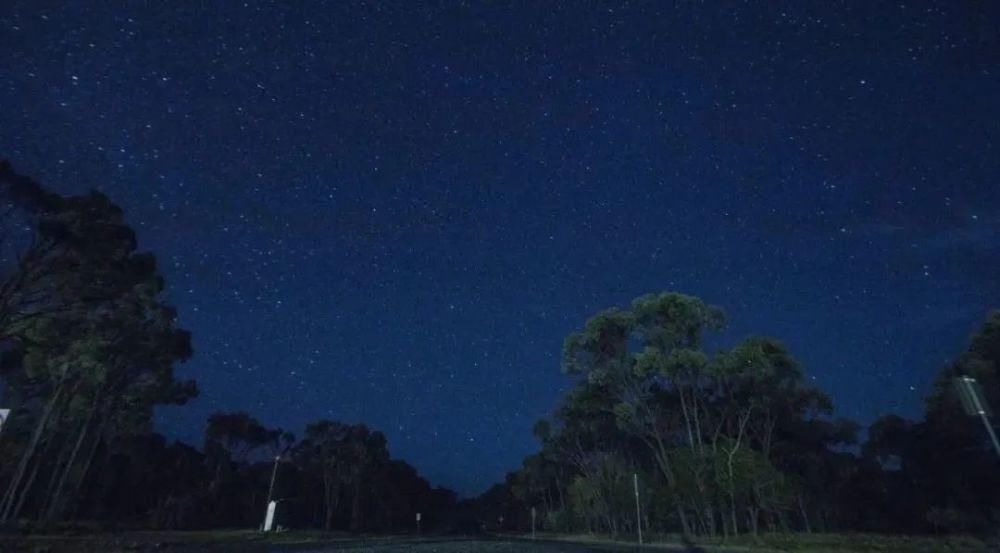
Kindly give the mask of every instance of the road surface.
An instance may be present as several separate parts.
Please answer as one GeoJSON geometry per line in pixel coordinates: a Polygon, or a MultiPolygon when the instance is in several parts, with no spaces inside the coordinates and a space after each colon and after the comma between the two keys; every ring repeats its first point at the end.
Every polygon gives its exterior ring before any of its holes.
{"type": "MultiPolygon", "coordinates": [[[[274,553],[282,553],[296,551],[303,553],[347,552],[362,553],[401,553],[405,552],[422,553],[579,553],[602,552],[606,553],[636,551],[637,547],[594,544],[577,544],[553,541],[507,540],[443,538],[439,540],[376,540],[338,543],[292,550],[275,549],[274,553]]],[[[655,551],[695,552],[702,549],[678,547],[672,548],[643,549],[655,551]]]]}
{"type": "MultiPolygon", "coordinates": [[[[289,540],[285,543],[263,541],[257,533],[237,534],[212,539],[194,534],[168,533],[74,536],[37,536],[0,535],[0,553],[137,553],[371,553],[617,553],[638,551],[637,547],[630,545],[591,544],[509,538],[471,537],[407,537],[335,538],[328,541],[289,540]]],[[[645,548],[641,551],[693,552],[704,551],[697,548],[686,548],[679,545],[673,548],[664,546],[645,548]]]]}

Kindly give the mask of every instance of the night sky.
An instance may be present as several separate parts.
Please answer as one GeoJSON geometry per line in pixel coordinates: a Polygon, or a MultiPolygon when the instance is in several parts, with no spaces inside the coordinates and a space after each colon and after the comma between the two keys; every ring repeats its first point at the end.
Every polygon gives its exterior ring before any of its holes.
{"type": "Polygon", "coordinates": [[[531,423],[550,412],[570,383],[559,373],[560,342],[596,311],[651,291],[680,290],[726,308],[732,324],[718,344],[754,333],[784,339],[815,383],[833,395],[839,414],[867,422],[887,410],[917,417],[932,374],[960,351],[988,308],[1000,306],[1000,4],[988,1],[894,2],[538,2],[486,6],[467,2],[128,2],[5,1],[0,4],[0,157],[59,192],[101,189],[124,207],[143,247],[156,253],[183,326],[193,331],[196,354],[178,373],[198,380],[202,395],[190,405],[159,411],[159,431],[198,444],[205,417],[215,410],[247,410],[265,423],[299,432],[307,421],[325,417],[368,424],[385,432],[393,455],[409,460],[432,481],[468,494],[483,490],[535,449],[531,423]]]}

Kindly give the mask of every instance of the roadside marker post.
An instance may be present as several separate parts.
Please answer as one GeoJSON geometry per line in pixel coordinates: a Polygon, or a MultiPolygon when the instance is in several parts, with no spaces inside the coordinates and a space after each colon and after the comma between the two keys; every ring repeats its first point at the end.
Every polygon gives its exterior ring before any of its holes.
{"type": "Polygon", "coordinates": [[[277,503],[271,499],[267,506],[267,510],[264,524],[263,529],[264,532],[269,532],[273,531],[274,527],[274,519],[276,508],[277,503]]]}

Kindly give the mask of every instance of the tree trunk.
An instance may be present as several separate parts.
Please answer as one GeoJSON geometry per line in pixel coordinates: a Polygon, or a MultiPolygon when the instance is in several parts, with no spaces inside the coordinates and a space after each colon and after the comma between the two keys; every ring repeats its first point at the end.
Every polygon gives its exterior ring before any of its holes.
{"type": "Polygon", "coordinates": [[[354,496],[352,500],[351,513],[351,521],[350,526],[352,531],[357,532],[362,529],[363,521],[361,495],[361,478],[358,476],[354,486],[354,496]]]}
{"type": "Polygon", "coordinates": [[[751,531],[755,537],[758,533],[759,509],[752,507],[748,507],[748,520],[751,531]]]}
{"type": "Polygon", "coordinates": [[[56,487],[50,498],[47,512],[44,514],[45,520],[50,522],[55,520],[59,514],[62,500],[62,492],[70,473],[71,473],[78,454],[83,443],[89,431],[96,410],[97,400],[95,397],[95,401],[80,431],[72,451],[56,487]]]}
{"type": "Polygon", "coordinates": [[[37,423],[27,447],[23,453],[3,499],[0,503],[0,523],[7,522],[14,506],[16,494],[30,462],[34,455],[48,421],[63,391],[63,384],[59,383],[53,395],[43,410],[42,415],[37,423]]]}
{"type": "Polygon", "coordinates": [[[733,532],[734,536],[739,534],[737,513],[737,509],[735,497],[733,494],[730,498],[731,506],[731,517],[733,528],[733,532]]]}
{"type": "Polygon", "coordinates": [[[38,513],[39,519],[44,519],[49,506],[50,501],[59,479],[59,477],[72,447],[72,440],[65,439],[59,450],[58,456],[49,476],[49,482],[45,492],[42,498],[42,502],[39,508],[38,513]]]}
{"type": "Polygon", "coordinates": [[[678,494],[676,492],[676,478],[671,465],[664,445],[659,435],[655,435],[655,445],[647,440],[646,444],[653,450],[656,461],[667,481],[668,487],[673,493],[678,500],[676,508],[682,527],[683,536],[687,536],[691,534],[691,529],[685,511],[679,500],[678,494]]]}
{"type": "Polygon", "coordinates": [[[95,436],[78,481],[71,496],[73,499],[72,504],[72,518],[75,518],[77,510],[79,506],[80,494],[86,480],[104,433],[107,424],[106,420],[101,423],[95,436]]]}
{"type": "Polygon", "coordinates": [[[692,426],[692,421],[690,416],[689,416],[687,403],[684,391],[682,387],[678,387],[678,392],[681,402],[682,411],[688,436],[689,445],[693,450],[696,446],[694,435],[694,430],[692,426]]]}
{"type": "Polygon", "coordinates": [[[334,505],[333,493],[333,485],[329,477],[325,475],[324,478],[324,489],[325,507],[324,520],[324,529],[328,531],[331,530],[332,526],[334,505]]]}
{"type": "Polygon", "coordinates": [[[39,471],[40,463],[35,463],[27,481],[18,498],[10,517],[13,520],[17,518],[27,498],[39,471]]]}
{"type": "Polygon", "coordinates": [[[802,517],[805,530],[808,533],[812,533],[811,525],[807,511],[805,507],[804,500],[803,496],[800,494],[798,498],[798,506],[802,517]]]}
{"type": "Polygon", "coordinates": [[[685,511],[679,501],[676,508],[681,524],[682,530],[682,536],[690,536],[692,533],[686,516],[685,511]]]}

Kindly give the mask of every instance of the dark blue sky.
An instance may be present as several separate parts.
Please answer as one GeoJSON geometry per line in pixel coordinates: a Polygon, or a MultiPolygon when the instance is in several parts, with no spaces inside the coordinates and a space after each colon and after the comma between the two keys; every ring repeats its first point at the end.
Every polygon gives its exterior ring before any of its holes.
{"type": "Polygon", "coordinates": [[[20,171],[66,193],[98,187],[123,205],[145,248],[156,252],[183,324],[194,333],[196,356],[179,371],[199,381],[202,396],[186,407],[161,411],[160,430],[197,443],[205,417],[214,410],[248,410],[266,423],[300,431],[305,422],[322,417],[365,422],[386,432],[393,454],[408,459],[433,481],[469,494],[482,490],[534,449],[530,425],[553,408],[567,383],[558,370],[560,341],[594,312],[650,291],[681,290],[727,309],[732,322],[723,342],[748,334],[771,334],[787,342],[815,383],[832,394],[840,414],[866,421],[887,410],[916,415],[929,380],[945,359],[957,353],[988,307],[1000,305],[1000,10],[994,2],[631,2],[529,2],[487,7],[471,2],[127,2],[8,2],[0,8],[0,154],[20,171]]]}

